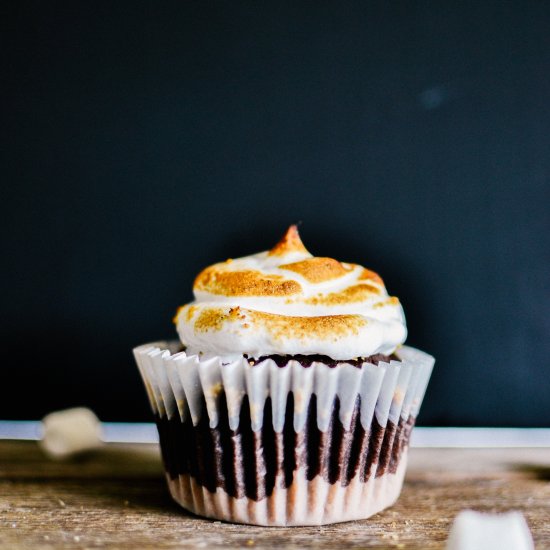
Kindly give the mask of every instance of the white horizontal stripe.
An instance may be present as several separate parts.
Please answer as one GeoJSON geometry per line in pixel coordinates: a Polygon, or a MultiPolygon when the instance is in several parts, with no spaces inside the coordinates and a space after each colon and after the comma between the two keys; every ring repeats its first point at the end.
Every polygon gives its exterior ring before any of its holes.
{"type": "Polygon", "coordinates": [[[449,428],[419,427],[412,430],[411,447],[472,448],[537,447],[550,447],[550,429],[543,428],[449,428]]]}
{"type": "MultiPolygon", "coordinates": [[[[550,447],[550,428],[454,428],[415,427],[412,433],[411,446],[423,448],[491,448],[514,447],[550,447]]],[[[130,423],[104,422],[102,426],[103,441],[111,443],[158,443],[158,437],[155,425],[151,423],[130,423]]],[[[40,421],[0,421],[0,440],[40,440],[42,430],[40,421]]]]}
{"type": "Polygon", "coordinates": [[[154,423],[124,423],[106,422],[102,424],[102,438],[105,442],[120,443],[158,443],[158,433],[154,423]]]}

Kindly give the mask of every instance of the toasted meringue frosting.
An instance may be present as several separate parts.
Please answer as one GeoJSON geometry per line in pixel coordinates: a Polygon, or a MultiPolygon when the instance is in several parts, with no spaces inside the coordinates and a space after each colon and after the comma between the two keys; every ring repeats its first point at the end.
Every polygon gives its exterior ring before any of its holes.
{"type": "Polygon", "coordinates": [[[291,226],[278,244],[268,251],[212,265],[198,274],[193,287],[195,300],[179,308],[174,320],[181,340],[190,353],[205,353],[219,355],[247,355],[254,358],[267,355],[325,355],[337,360],[365,357],[379,353],[389,355],[405,340],[407,333],[403,310],[397,298],[389,296],[382,280],[377,274],[356,264],[343,263],[331,258],[313,257],[307,250],[300,239],[296,226],[291,226]]]}

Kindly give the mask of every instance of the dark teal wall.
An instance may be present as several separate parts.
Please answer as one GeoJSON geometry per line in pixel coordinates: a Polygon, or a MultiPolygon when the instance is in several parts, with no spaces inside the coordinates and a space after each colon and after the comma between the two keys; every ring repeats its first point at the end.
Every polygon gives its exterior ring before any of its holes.
{"type": "Polygon", "coordinates": [[[148,419],[146,400],[129,350],[136,344],[175,334],[170,320],[177,306],[190,299],[192,279],[201,267],[218,260],[256,252],[274,244],[289,223],[301,220],[302,238],[313,253],[365,264],[382,275],[391,293],[400,297],[407,313],[411,343],[433,353],[438,359],[420,422],[426,425],[550,425],[550,293],[548,281],[550,240],[550,4],[538,1],[406,2],[17,2],[2,6],[1,130],[2,138],[2,313],[1,317],[2,391],[0,418],[38,418],[50,410],[77,404],[92,406],[104,420],[148,419]]]}

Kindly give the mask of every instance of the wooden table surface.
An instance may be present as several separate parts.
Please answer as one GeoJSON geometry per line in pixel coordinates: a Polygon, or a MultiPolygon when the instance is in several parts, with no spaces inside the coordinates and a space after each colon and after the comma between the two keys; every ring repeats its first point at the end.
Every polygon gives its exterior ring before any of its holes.
{"type": "Polygon", "coordinates": [[[165,485],[158,449],[155,445],[108,445],[92,455],[70,463],[53,462],[45,458],[34,442],[0,442],[0,549],[55,548],[223,548],[232,547],[255,548],[444,548],[451,521],[459,511],[466,508],[489,512],[516,510],[523,512],[531,529],[537,549],[550,549],[550,449],[412,449],[406,482],[398,504],[368,520],[320,527],[288,528],[265,528],[228,524],[194,517],[172,503],[165,485]]]}

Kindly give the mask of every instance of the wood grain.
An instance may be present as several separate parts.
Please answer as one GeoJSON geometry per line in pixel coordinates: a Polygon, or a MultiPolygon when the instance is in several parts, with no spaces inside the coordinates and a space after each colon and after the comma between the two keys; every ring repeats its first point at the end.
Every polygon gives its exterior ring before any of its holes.
{"type": "Polygon", "coordinates": [[[465,508],[495,512],[514,509],[524,512],[539,550],[550,549],[550,451],[546,449],[412,449],[406,483],[398,504],[368,520],[320,527],[288,528],[263,528],[228,524],[194,517],[172,503],[166,488],[157,447],[152,445],[110,445],[90,456],[68,463],[52,462],[45,458],[34,442],[0,442],[0,548],[18,549],[91,548],[257,548],[370,548],[437,549],[444,548],[450,525],[457,512],[465,508]]]}

